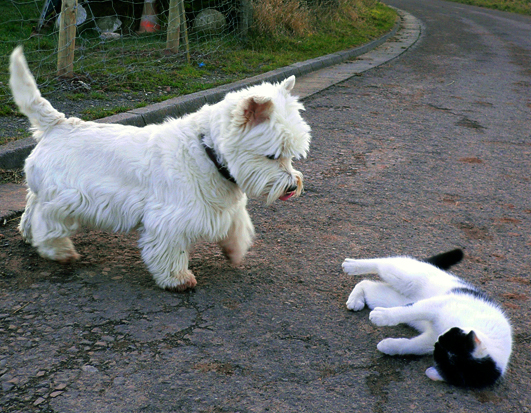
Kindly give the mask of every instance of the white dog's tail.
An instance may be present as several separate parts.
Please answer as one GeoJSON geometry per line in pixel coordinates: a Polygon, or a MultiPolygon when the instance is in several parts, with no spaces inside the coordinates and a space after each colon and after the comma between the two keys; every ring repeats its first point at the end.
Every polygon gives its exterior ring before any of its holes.
{"type": "MultiPolygon", "coordinates": [[[[10,59],[10,85],[15,101],[18,106],[20,111],[28,117],[34,129],[38,131],[44,131],[64,119],[65,115],[53,108],[49,101],[42,97],[35,80],[29,69],[25,58],[23,52],[22,46],[18,46],[12,53],[10,59]]],[[[36,139],[42,134],[35,134],[36,139]]]]}

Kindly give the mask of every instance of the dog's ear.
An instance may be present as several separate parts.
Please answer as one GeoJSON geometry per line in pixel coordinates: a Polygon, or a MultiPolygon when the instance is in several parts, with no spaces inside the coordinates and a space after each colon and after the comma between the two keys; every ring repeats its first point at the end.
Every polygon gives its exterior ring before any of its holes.
{"type": "Polygon", "coordinates": [[[294,75],[292,75],[281,83],[280,86],[280,87],[285,89],[288,93],[291,92],[295,85],[295,81],[296,79],[294,75]]]}
{"type": "Polygon", "coordinates": [[[269,119],[269,116],[272,111],[273,103],[270,97],[255,96],[246,99],[242,102],[239,113],[239,119],[237,119],[243,127],[249,126],[251,129],[269,119]]]}

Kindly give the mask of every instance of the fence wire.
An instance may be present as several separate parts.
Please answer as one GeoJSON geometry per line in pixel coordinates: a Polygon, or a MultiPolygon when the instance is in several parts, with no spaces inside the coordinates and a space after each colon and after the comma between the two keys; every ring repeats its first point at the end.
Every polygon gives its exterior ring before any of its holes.
{"type": "Polygon", "coordinates": [[[9,91],[7,67],[10,53],[19,44],[24,45],[25,55],[44,96],[53,96],[66,90],[85,91],[142,90],[158,84],[167,85],[167,80],[161,82],[160,77],[192,64],[192,67],[215,63],[216,54],[222,48],[239,48],[243,43],[251,20],[249,0],[185,0],[176,16],[185,26],[181,25],[178,36],[179,48],[168,49],[168,29],[175,26],[169,21],[169,11],[175,0],[77,0],[75,19],[75,44],[72,75],[66,80],[58,76],[58,44],[60,33],[61,0],[2,0],[0,27],[0,63],[3,69],[0,76],[0,115],[12,114],[14,108],[9,91]]]}

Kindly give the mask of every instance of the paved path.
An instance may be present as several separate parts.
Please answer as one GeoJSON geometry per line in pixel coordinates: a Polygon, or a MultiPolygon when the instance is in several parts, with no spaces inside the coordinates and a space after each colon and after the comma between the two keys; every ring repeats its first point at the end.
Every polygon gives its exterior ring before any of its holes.
{"type": "Polygon", "coordinates": [[[133,235],[123,236],[84,231],[74,240],[84,258],[71,268],[45,262],[19,239],[13,222],[0,229],[0,263],[6,263],[0,285],[0,359],[1,403],[12,411],[46,411],[107,412],[111,411],[180,412],[523,412],[531,410],[531,365],[530,276],[531,214],[529,182],[531,53],[530,18],[432,0],[390,1],[421,20],[423,36],[411,49],[396,59],[305,98],[306,117],[314,129],[310,157],[297,165],[305,175],[306,192],[301,198],[267,207],[253,200],[249,208],[258,233],[255,244],[242,267],[230,268],[214,245],[199,246],[190,261],[199,283],[194,293],[169,294],[156,288],[140,260],[133,235]],[[429,381],[424,374],[431,358],[384,357],[375,347],[382,337],[411,335],[407,328],[377,328],[368,322],[368,312],[350,313],[343,304],[357,280],[341,273],[340,265],[345,256],[358,257],[399,254],[421,257],[457,246],[464,248],[466,257],[454,272],[484,289],[504,306],[514,325],[514,351],[508,375],[497,386],[481,391],[464,390],[429,381]]]}

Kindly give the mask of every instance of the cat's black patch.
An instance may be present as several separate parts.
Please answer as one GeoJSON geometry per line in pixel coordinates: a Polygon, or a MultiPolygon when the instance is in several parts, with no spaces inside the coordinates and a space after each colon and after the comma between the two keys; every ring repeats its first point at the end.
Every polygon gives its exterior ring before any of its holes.
{"type": "Polygon", "coordinates": [[[485,293],[469,285],[462,281],[463,287],[457,287],[450,290],[448,293],[469,295],[481,300],[492,304],[497,306],[494,300],[485,293]]]}
{"type": "Polygon", "coordinates": [[[426,259],[424,261],[439,268],[443,270],[447,270],[454,265],[460,262],[463,258],[464,254],[461,249],[455,249],[450,251],[433,256],[426,259]]]}
{"type": "Polygon", "coordinates": [[[438,341],[435,343],[434,356],[437,371],[446,382],[456,386],[474,388],[482,388],[494,384],[501,375],[501,371],[491,357],[487,356],[480,359],[474,358],[473,353],[476,346],[475,339],[476,337],[473,331],[467,334],[459,328],[455,327],[439,337],[438,341]]]}

